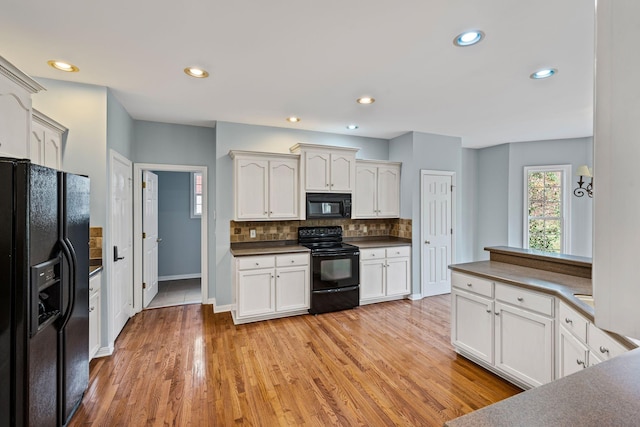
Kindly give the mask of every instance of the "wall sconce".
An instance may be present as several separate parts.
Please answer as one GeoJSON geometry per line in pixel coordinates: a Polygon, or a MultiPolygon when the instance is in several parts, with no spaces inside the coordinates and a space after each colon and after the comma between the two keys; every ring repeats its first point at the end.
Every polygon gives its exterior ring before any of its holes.
{"type": "Polygon", "coordinates": [[[592,199],[593,181],[593,176],[587,165],[582,165],[578,167],[576,175],[580,177],[578,183],[578,187],[574,191],[574,195],[578,197],[583,197],[586,193],[592,199]],[[590,182],[584,188],[585,181],[583,181],[583,178],[590,178],[590,182]]]}

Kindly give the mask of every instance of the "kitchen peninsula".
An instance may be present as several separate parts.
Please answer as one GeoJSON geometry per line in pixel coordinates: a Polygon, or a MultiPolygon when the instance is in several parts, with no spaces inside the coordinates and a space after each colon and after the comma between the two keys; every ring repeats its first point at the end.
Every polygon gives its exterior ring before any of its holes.
{"type": "Polygon", "coordinates": [[[636,384],[625,379],[633,375],[640,361],[640,350],[628,351],[638,346],[633,340],[602,330],[595,326],[591,279],[591,260],[587,258],[506,247],[489,247],[490,260],[452,265],[452,323],[451,340],[456,352],[523,388],[532,390],[449,422],[446,426],[521,425],[539,425],[578,424],[580,419],[599,420],[602,425],[622,425],[621,420],[630,421],[630,410],[637,414],[640,408],[635,402],[631,404],[628,395],[632,394],[636,403],[640,390],[636,384]],[[625,411],[611,410],[613,402],[621,402],[625,411]]]}

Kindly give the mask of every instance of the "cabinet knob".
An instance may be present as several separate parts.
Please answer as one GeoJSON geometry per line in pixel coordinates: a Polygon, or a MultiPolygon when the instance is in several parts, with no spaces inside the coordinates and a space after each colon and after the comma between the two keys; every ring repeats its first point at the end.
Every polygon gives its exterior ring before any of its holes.
{"type": "Polygon", "coordinates": [[[324,186],[329,187],[329,184],[328,183],[324,186]]]}
{"type": "Polygon", "coordinates": [[[609,349],[606,348],[602,346],[601,345],[599,349],[600,351],[600,352],[604,354],[605,353],[609,353],[609,349]]]}
{"type": "Polygon", "coordinates": [[[523,297],[517,297],[517,299],[520,303],[521,302],[523,301],[523,297]]]}
{"type": "Polygon", "coordinates": [[[264,213],[266,216],[267,212],[267,211],[265,211],[264,213]]]}
{"type": "Polygon", "coordinates": [[[468,283],[466,284],[468,287],[472,287],[472,283],[468,283]]]}
{"type": "Polygon", "coordinates": [[[89,312],[93,312],[95,310],[95,306],[93,306],[89,308],[89,312]]]}
{"type": "Polygon", "coordinates": [[[498,312],[493,313],[497,316],[499,316],[500,313],[498,312]]]}
{"type": "Polygon", "coordinates": [[[93,292],[94,288],[93,287],[89,287],[89,291],[92,292],[93,292]]]}
{"type": "Polygon", "coordinates": [[[280,275],[275,276],[278,278],[280,278],[280,275]]]}
{"type": "Polygon", "coordinates": [[[577,359],[576,362],[578,365],[582,365],[584,368],[585,362],[579,359],[577,359]]]}
{"type": "Polygon", "coordinates": [[[487,313],[491,313],[493,311],[491,309],[487,309],[486,311],[487,313]]]}
{"type": "Polygon", "coordinates": [[[292,258],[291,263],[295,263],[295,259],[294,261],[292,258]]]}
{"type": "Polygon", "coordinates": [[[570,324],[574,323],[573,322],[572,319],[569,318],[565,318],[565,323],[570,324]]]}
{"type": "Polygon", "coordinates": [[[257,262],[254,264],[257,266],[259,266],[259,263],[257,262]]]}
{"type": "Polygon", "coordinates": [[[332,183],[331,186],[332,187],[335,185],[332,183]]]}

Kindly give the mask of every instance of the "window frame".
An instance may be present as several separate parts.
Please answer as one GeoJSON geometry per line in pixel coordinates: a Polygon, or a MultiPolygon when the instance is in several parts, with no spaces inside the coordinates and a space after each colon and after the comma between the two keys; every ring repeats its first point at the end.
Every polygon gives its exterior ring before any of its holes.
{"type": "Polygon", "coordinates": [[[192,219],[201,219],[202,215],[203,198],[202,189],[204,186],[202,179],[202,172],[192,172],[190,175],[190,215],[192,219]],[[201,192],[199,193],[196,192],[196,176],[200,176],[201,184],[201,192]],[[198,194],[201,198],[200,209],[200,213],[197,212],[197,206],[196,202],[198,194]]]}
{"type": "Polygon", "coordinates": [[[560,253],[571,253],[571,247],[570,231],[571,227],[571,195],[570,180],[572,172],[572,164],[564,164],[561,165],[524,166],[523,185],[523,249],[529,249],[529,223],[530,219],[528,210],[529,206],[528,189],[528,178],[530,173],[541,172],[549,172],[558,171],[562,172],[561,186],[561,244],[560,253]]]}

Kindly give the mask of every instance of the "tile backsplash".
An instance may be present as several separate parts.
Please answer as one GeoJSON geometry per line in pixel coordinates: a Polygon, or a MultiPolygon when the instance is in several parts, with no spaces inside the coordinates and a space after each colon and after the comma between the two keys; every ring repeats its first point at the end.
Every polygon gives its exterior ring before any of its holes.
{"type": "Polygon", "coordinates": [[[90,227],[90,234],[89,251],[90,265],[102,265],[102,243],[103,245],[102,227],[90,227]]]}
{"type": "Polygon", "coordinates": [[[242,222],[230,221],[230,243],[284,240],[297,240],[297,228],[303,226],[327,226],[342,225],[344,237],[392,236],[411,239],[412,219],[352,219],[346,220],[334,219],[336,220],[274,221],[256,221],[242,222]],[[251,229],[256,229],[256,238],[250,238],[251,229]]]}

